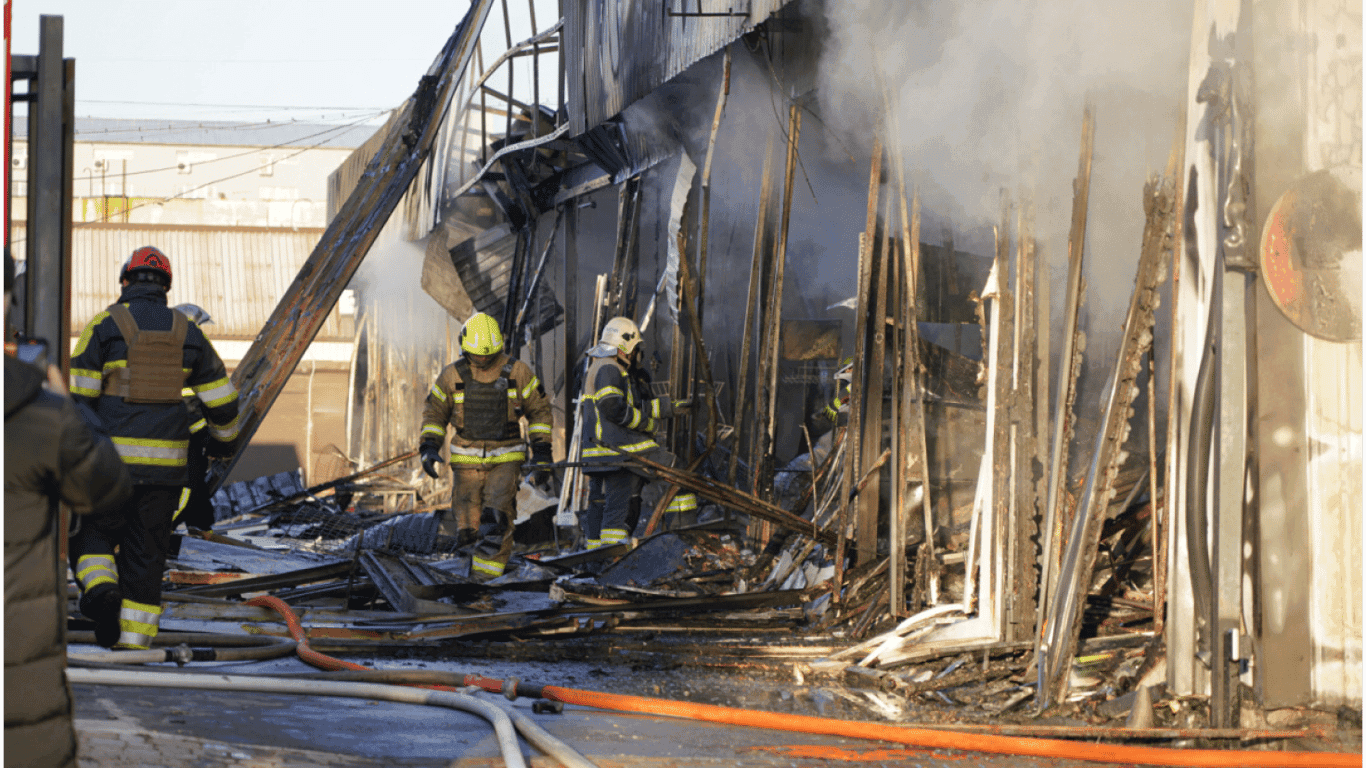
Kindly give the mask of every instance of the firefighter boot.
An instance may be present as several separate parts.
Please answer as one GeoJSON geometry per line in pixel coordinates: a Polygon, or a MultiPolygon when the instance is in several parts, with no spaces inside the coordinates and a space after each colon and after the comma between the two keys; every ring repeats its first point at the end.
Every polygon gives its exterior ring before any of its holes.
{"type": "Polygon", "coordinates": [[[98,554],[81,556],[78,560],[76,571],[77,581],[82,590],[79,606],[80,613],[95,623],[96,642],[103,647],[110,648],[118,641],[120,631],[119,612],[123,597],[119,587],[113,556],[98,554]]]}
{"type": "Polygon", "coordinates": [[[80,613],[95,622],[95,635],[96,643],[105,648],[112,648],[119,640],[120,630],[119,613],[123,598],[120,590],[117,585],[105,583],[99,585],[82,595],[79,604],[80,613]]]}
{"type": "Polygon", "coordinates": [[[474,543],[478,540],[476,529],[472,528],[460,528],[455,535],[457,549],[462,549],[474,543]]]}
{"type": "Polygon", "coordinates": [[[487,581],[497,578],[503,574],[514,543],[509,515],[502,510],[486,507],[481,512],[480,527],[477,534],[479,538],[478,542],[471,551],[471,577],[479,581],[487,581]]]}

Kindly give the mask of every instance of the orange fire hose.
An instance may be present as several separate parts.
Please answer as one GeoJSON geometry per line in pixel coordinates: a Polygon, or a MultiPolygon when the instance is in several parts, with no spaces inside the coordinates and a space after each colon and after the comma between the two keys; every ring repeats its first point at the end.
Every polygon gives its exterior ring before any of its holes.
{"type": "MultiPolygon", "coordinates": [[[[465,674],[462,682],[501,694],[512,687],[518,693],[585,707],[792,732],[874,740],[920,747],[1101,762],[1174,766],[1245,768],[1332,768],[1362,765],[1362,755],[1350,753],[1183,749],[1092,743],[945,731],[800,715],[774,713],[663,699],[550,686],[537,687],[465,674]]],[[[323,669],[366,670],[363,666],[318,653],[309,647],[302,627],[289,605],[271,595],[251,599],[245,604],[266,607],[280,612],[297,644],[297,653],[303,661],[323,669]]]]}

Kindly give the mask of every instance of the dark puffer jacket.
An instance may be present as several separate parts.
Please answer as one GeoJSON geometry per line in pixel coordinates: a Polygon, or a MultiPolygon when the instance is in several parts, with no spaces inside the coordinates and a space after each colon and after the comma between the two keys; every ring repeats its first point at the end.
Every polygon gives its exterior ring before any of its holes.
{"type": "Polygon", "coordinates": [[[102,513],[124,502],[133,489],[128,472],[110,440],[91,430],[70,399],[43,389],[44,374],[41,370],[6,355],[4,387],[5,408],[4,595],[4,722],[5,764],[32,766],[76,766],[71,695],[65,679],[65,623],[66,593],[65,564],[58,561],[58,505],[62,501],[76,514],[102,513]]]}

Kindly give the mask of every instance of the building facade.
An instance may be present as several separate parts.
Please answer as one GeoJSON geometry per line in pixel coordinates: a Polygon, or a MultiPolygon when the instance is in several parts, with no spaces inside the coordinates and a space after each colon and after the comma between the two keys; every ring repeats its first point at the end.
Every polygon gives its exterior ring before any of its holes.
{"type": "MultiPolygon", "coordinates": [[[[372,127],[287,124],[226,124],[77,119],[73,152],[71,342],[92,316],[118,299],[118,269],[134,248],[150,244],[161,248],[171,259],[175,276],[169,302],[199,304],[214,320],[203,329],[232,373],[315,246],[327,222],[327,176],[373,131],[372,127]]],[[[300,468],[306,483],[322,482],[345,466],[335,459],[348,450],[346,404],[354,357],[354,302],[345,299],[335,308],[272,409],[235,466],[229,482],[300,468]]],[[[15,255],[22,258],[25,234],[27,146],[20,121],[11,156],[11,241],[15,255]]]]}

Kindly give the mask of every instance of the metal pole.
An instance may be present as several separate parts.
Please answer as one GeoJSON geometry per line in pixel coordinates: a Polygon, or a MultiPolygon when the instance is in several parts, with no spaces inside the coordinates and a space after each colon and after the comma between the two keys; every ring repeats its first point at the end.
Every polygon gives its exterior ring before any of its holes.
{"type": "Polygon", "coordinates": [[[63,61],[63,16],[42,15],[40,19],[40,39],[36,78],[31,87],[36,97],[29,105],[29,179],[25,319],[24,331],[29,337],[47,340],[53,352],[52,360],[64,373],[69,366],[69,346],[70,204],[70,177],[67,145],[71,142],[70,126],[65,124],[66,100],[64,92],[67,71],[63,61]]]}

